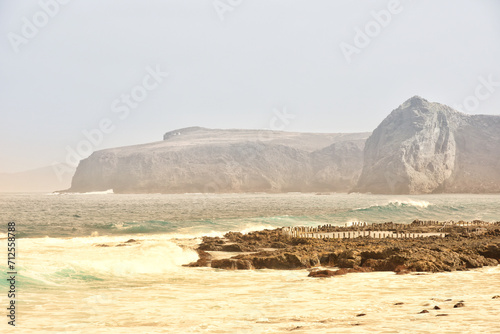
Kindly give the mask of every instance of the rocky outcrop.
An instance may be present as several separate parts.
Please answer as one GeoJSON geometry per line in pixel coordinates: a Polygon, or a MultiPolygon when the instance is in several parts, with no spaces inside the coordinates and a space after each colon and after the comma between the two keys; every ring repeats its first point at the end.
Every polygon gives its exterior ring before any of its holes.
{"type": "Polygon", "coordinates": [[[124,193],[249,192],[305,192],[328,191],[347,192],[355,185],[361,172],[364,142],[369,134],[329,134],[297,133],[257,130],[215,130],[195,127],[177,130],[165,134],[164,141],[142,145],[104,150],[93,153],[90,157],[81,161],[73,178],[70,192],[86,192],[113,189],[115,193],[124,193]]]}
{"type": "Polygon", "coordinates": [[[393,194],[411,194],[449,192],[463,193],[500,192],[500,116],[470,115],[460,113],[445,105],[430,102],[419,97],[413,97],[394,110],[374,131],[367,141],[364,150],[364,161],[363,170],[355,190],[361,192],[393,194]]]}
{"type": "MultiPolygon", "coordinates": [[[[322,278],[334,276],[344,275],[349,273],[353,273],[372,272],[373,270],[374,269],[367,267],[357,267],[355,268],[344,268],[333,271],[331,270],[315,270],[311,271],[308,277],[313,277],[322,278]]],[[[366,314],[361,314],[357,316],[363,316],[366,314]]]]}
{"type": "Polygon", "coordinates": [[[436,272],[465,270],[487,266],[496,266],[500,261],[500,229],[490,224],[490,232],[482,234],[451,233],[445,238],[436,237],[393,239],[395,238],[375,239],[367,237],[352,239],[323,239],[287,238],[282,235],[280,229],[259,231],[245,234],[230,232],[223,238],[204,237],[198,250],[204,252],[215,252],[223,250],[225,245],[238,245],[239,251],[234,256],[224,259],[212,260],[210,264],[203,260],[207,258],[206,253],[201,253],[199,261],[188,266],[200,266],[200,262],[213,268],[230,269],[302,269],[320,267],[335,267],[348,270],[338,272],[326,271],[309,275],[313,277],[328,277],[353,272],[382,271],[393,271],[400,274],[412,272],[436,272]]]}

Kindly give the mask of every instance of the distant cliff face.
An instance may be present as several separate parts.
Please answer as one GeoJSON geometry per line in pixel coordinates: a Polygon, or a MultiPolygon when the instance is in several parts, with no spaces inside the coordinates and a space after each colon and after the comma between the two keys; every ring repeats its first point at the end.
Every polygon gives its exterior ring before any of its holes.
{"type": "Polygon", "coordinates": [[[366,142],[364,153],[364,166],[355,191],[394,194],[409,194],[451,192],[475,193],[484,192],[500,192],[500,116],[466,115],[455,111],[449,107],[436,103],[431,103],[419,97],[413,97],[391,113],[375,130],[366,142]]]}
{"type": "Polygon", "coordinates": [[[315,134],[257,130],[219,130],[194,127],[172,131],[165,134],[164,141],[142,145],[103,150],[94,153],[88,158],[81,161],[74,176],[71,188],[67,191],[76,192],[101,191],[111,189],[116,193],[256,192],[302,192],[331,191],[346,192],[355,185],[361,172],[364,142],[370,133],[352,134],[315,134]]]}
{"type": "Polygon", "coordinates": [[[343,192],[352,191],[391,194],[412,194],[450,192],[457,193],[500,193],[500,116],[466,115],[438,103],[431,103],[419,97],[413,97],[391,113],[372,133],[346,134],[323,134],[254,130],[219,130],[194,127],[167,132],[161,142],[98,151],[80,162],[68,191],[75,192],[101,191],[111,189],[118,193],[251,192],[343,192]]]}

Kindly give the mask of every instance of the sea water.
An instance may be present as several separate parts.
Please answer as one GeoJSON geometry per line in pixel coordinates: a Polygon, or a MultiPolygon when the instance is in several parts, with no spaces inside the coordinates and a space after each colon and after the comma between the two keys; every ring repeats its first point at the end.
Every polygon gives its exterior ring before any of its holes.
{"type": "Polygon", "coordinates": [[[410,223],[413,219],[436,220],[500,220],[500,195],[448,195],[390,196],[351,194],[240,194],[118,195],[110,191],[103,193],[79,194],[0,194],[0,219],[1,289],[0,333],[285,333],[291,331],[295,333],[499,333],[500,299],[491,299],[500,293],[500,271],[497,266],[464,272],[400,275],[389,272],[352,274],[325,279],[307,278],[307,270],[266,270],[230,271],[207,268],[191,268],[181,266],[197,259],[195,248],[203,235],[222,235],[228,231],[248,231],[285,226],[330,224],[343,225],[353,221],[410,223]],[[16,221],[17,239],[16,330],[7,324],[8,289],[7,274],[7,225],[9,221],[16,221]],[[465,308],[453,308],[454,303],[464,299],[465,308]],[[418,314],[424,309],[430,310],[428,314],[418,314]],[[442,309],[432,310],[437,305],[442,309]]]}

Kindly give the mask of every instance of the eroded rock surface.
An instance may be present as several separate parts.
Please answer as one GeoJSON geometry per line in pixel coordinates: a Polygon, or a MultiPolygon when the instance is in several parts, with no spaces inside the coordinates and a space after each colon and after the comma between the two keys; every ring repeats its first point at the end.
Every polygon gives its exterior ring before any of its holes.
{"type": "Polygon", "coordinates": [[[373,132],[366,142],[364,150],[364,162],[362,174],[354,191],[390,194],[454,193],[469,193],[500,192],[500,116],[476,115],[468,115],[458,112],[447,106],[437,103],[432,103],[422,98],[415,96],[404,103],[391,113],[373,132]]]}
{"type": "Polygon", "coordinates": [[[194,127],[172,131],[164,135],[164,141],[141,145],[101,150],[93,153],[90,157],[81,161],[75,173],[69,192],[86,192],[113,189],[115,193],[213,193],[256,192],[316,192],[331,191],[346,192],[353,188],[361,173],[364,143],[370,133],[338,134],[299,133],[259,130],[223,130],[194,127]]]}
{"type": "Polygon", "coordinates": [[[203,262],[207,266],[224,269],[302,269],[318,267],[334,267],[349,270],[339,272],[323,271],[310,274],[316,277],[321,276],[326,277],[351,272],[374,271],[393,271],[400,274],[412,272],[439,272],[471,269],[498,265],[500,258],[500,230],[497,225],[491,225],[489,231],[483,234],[459,233],[451,233],[445,237],[408,238],[398,239],[393,238],[377,239],[366,237],[351,239],[333,239],[287,238],[281,234],[281,229],[259,231],[246,234],[232,232],[228,233],[222,238],[204,237],[198,251],[207,252],[227,251],[227,245],[236,252],[229,258],[202,262],[202,258],[189,266],[200,266],[203,262]]]}

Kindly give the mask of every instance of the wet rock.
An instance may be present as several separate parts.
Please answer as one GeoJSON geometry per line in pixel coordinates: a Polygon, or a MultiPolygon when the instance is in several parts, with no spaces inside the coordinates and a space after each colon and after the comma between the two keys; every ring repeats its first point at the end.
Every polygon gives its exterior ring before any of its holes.
{"type": "Polygon", "coordinates": [[[466,268],[471,268],[469,269],[476,268],[480,268],[486,265],[486,258],[480,255],[476,254],[461,254],[460,258],[465,264],[466,268]]]}
{"type": "Polygon", "coordinates": [[[241,245],[237,244],[231,244],[227,245],[223,245],[221,248],[221,251],[230,252],[243,252],[241,245]]]}
{"type": "Polygon", "coordinates": [[[361,263],[361,259],[359,258],[355,259],[351,259],[339,258],[337,262],[337,266],[341,268],[353,268],[360,265],[361,263]]]}
{"type": "Polygon", "coordinates": [[[211,260],[211,267],[216,268],[230,270],[234,270],[238,269],[241,270],[245,270],[254,269],[251,262],[247,260],[236,259],[230,258],[230,259],[211,260]]]}
{"type": "Polygon", "coordinates": [[[189,263],[189,264],[183,266],[192,267],[205,267],[210,266],[212,258],[212,255],[209,253],[203,250],[198,249],[197,251],[199,258],[196,262],[189,263]]]}
{"type": "MultiPolygon", "coordinates": [[[[305,269],[319,266],[352,269],[360,267],[376,271],[393,271],[400,275],[414,272],[418,274],[469,269],[497,265],[500,258],[500,238],[496,233],[466,236],[456,233],[445,238],[431,237],[420,239],[407,238],[403,239],[375,239],[371,238],[339,239],[286,238],[280,233],[281,229],[252,232],[247,234],[235,232],[229,232],[223,238],[215,237],[205,237],[197,249],[207,251],[218,251],[252,253],[233,256],[235,260],[249,261],[251,266],[257,269],[305,269]]],[[[234,267],[229,261],[215,265],[234,267]]],[[[428,227],[421,227],[427,231],[436,232],[428,227]]],[[[240,267],[248,268],[248,265],[242,266],[240,261],[240,267]]]]}
{"type": "Polygon", "coordinates": [[[364,267],[368,267],[372,268],[376,271],[395,271],[396,267],[398,267],[398,265],[394,263],[389,260],[381,259],[368,259],[363,262],[362,266],[364,267]]]}
{"type": "Polygon", "coordinates": [[[408,274],[411,272],[406,266],[402,265],[399,265],[394,268],[394,272],[399,275],[408,274]]]}
{"type": "Polygon", "coordinates": [[[496,260],[500,260],[500,244],[490,244],[485,246],[484,246],[479,249],[479,254],[487,258],[491,258],[496,260]]]}
{"type": "Polygon", "coordinates": [[[350,273],[372,272],[373,270],[370,268],[360,267],[356,267],[354,268],[342,268],[334,271],[330,270],[321,270],[311,271],[308,276],[309,277],[327,277],[343,275],[350,273]]]}
{"type": "Polygon", "coordinates": [[[318,270],[314,271],[311,271],[308,276],[309,277],[315,277],[319,278],[330,277],[335,275],[336,271],[328,270],[318,270]]]}

